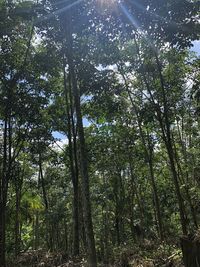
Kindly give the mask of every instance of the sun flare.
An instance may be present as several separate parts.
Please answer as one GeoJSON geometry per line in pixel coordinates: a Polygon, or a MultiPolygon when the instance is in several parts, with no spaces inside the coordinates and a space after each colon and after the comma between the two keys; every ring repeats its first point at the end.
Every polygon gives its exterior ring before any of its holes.
{"type": "Polygon", "coordinates": [[[116,6],[118,2],[118,0],[97,0],[98,4],[98,6],[102,9],[111,9],[109,8],[113,9],[115,6],[116,8],[116,6]]]}

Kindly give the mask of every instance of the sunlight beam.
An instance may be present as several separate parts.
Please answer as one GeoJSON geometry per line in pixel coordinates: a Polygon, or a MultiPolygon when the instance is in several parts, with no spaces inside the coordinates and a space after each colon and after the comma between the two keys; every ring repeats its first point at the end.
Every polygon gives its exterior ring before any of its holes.
{"type": "Polygon", "coordinates": [[[66,11],[79,4],[84,0],[78,0],[73,3],[66,6],[51,13],[46,16],[46,17],[36,20],[35,24],[42,22],[46,20],[48,20],[55,16],[56,15],[60,14],[66,11]]]}
{"type": "Polygon", "coordinates": [[[128,0],[129,3],[143,11],[150,14],[150,16],[154,17],[160,20],[161,21],[163,20],[164,21],[175,27],[177,27],[177,23],[173,22],[175,21],[170,21],[170,20],[159,15],[155,12],[153,12],[143,6],[136,1],[134,0],[128,0]]]}
{"type": "Polygon", "coordinates": [[[57,6],[57,5],[69,2],[71,0],[61,0],[61,1],[53,3],[50,4],[53,6],[57,6]]]}
{"type": "Polygon", "coordinates": [[[135,28],[135,29],[139,29],[140,28],[139,23],[132,15],[124,5],[120,2],[119,1],[119,6],[124,14],[135,28]]]}

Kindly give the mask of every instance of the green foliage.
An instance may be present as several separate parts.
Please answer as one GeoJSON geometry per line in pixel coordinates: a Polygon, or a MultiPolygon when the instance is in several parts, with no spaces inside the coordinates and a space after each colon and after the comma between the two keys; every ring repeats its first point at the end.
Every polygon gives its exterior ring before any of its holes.
{"type": "MultiPolygon", "coordinates": [[[[170,243],[176,242],[182,232],[181,222],[180,201],[183,205],[188,231],[191,231],[200,224],[199,207],[200,187],[199,166],[200,161],[199,144],[199,58],[189,50],[193,40],[198,39],[198,1],[160,1],[156,0],[128,1],[116,1],[100,8],[96,1],[81,1],[77,4],[73,1],[4,1],[0,1],[0,124],[0,204],[5,206],[7,243],[6,248],[8,254],[17,254],[22,250],[43,248],[54,251],[65,251],[69,255],[73,254],[74,231],[75,217],[74,212],[76,203],[78,207],[80,254],[86,254],[86,244],[84,219],[83,194],[81,183],[77,181],[78,196],[74,201],[75,183],[72,171],[74,167],[78,180],[82,177],[80,152],[81,145],[74,85],[74,78],[77,84],[83,122],[88,121],[84,127],[88,156],[89,169],[91,204],[98,260],[106,263],[121,252],[122,247],[127,247],[150,240],[156,241],[163,254],[167,255],[173,252],[171,245],[161,244],[159,238],[163,238],[170,243]],[[68,138],[66,144],[56,145],[58,132],[63,134],[68,138]],[[178,183],[174,183],[174,172],[178,183]],[[73,65],[74,77],[70,71],[73,65]],[[180,193],[181,199],[177,193],[177,186],[180,193]],[[132,25],[134,21],[140,25],[132,25]]],[[[147,246],[142,257],[159,257],[157,249],[148,250],[147,246]]]]}

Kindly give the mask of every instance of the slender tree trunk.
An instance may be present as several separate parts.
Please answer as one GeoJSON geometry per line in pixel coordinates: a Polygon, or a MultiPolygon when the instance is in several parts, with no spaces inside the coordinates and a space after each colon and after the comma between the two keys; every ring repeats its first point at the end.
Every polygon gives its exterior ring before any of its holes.
{"type": "Polygon", "coordinates": [[[65,240],[64,245],[65,251],[68,252],[68,226],[65,218],[64,221],[64,242],[65,240]]]}
{"type": "Polygon", "coordinates": [[[53,244],[52,237],[51,224],[48,218],[49,209],[49,205],[47,195],[45,184],[43,172],[42,163],[42,157],[40,153],[39,154],[39,176],[41,184],[43,197],[45,208],[45,218],[46,222],[47,240],[47,247],[51,250],[53,250],[53,244]]]}
{"type": "Polygon", "coordinates": [[[6,266],[5,263],[6,265],[5,256],[5,206],[3,202],[1,200],[0,205],[0,267],[4,267],[6,266]]]}
{"type": "Polygon", "coordinates": [[[39,166],[40,178],[42,190],[44,203],[45,205],[45,209],[47,213],[49,208],[48,201],[46,191],[44,179],[42,165],[42,161],[41,154],[39,154],[39,166]]]}
{"type": "Polygon", "coordinates": [[[163,135],[163,139],[165,143],[168,154],[171,170],[174,182],[177,197],[179,206],[180,217],[182,229],[183,234],[186,235],[188,231],[187,226],[187,221],[184,203],[181,193],[179,184],[178,180],[178,176],[176,168],[174,151],[173,148],[172,136],[170,128],[169,111],[168,103],[167,100],[166,96],[164,78],[162,74],[162,68],[158,57],[157,52],[155,52],[155,56],[158,70],[159,73],[160,83],[162,91],[163,104],[164,108],[163,115],[164,115],[164,119],[163,121],[161,115],[160,117],[161,111],[159,108],[157,115],[158,113],[158,119],[162,129],[163,135]]]}
{"type": "Polygon", "coordinates": [[[16,190],[16,205],[15,210],[16,208],[15,213],[16,213],[15,220],[15,256],[17,257],[19,255],[20,249],[20,244],[21,240],[20,239],[20,223],[19,219],[20,207],[20,194],[19,190],[16,190]]]}
{"type": "Polygon", "coordinates": [[[74,191],[73,206],[73,255],[79,255],[79,194],[78,185],[75,185],[73,191],[74,191]]]}
{"type": "MultiPolygon", "coordinates": [[[[108,205],[106,201],[105,202],[102,208],[102,212],[103,226],[103,231],[104,235],[103,240],[104,245],[103,248],[103,255],[104,263],[107,264],[109,263],[109,246],[108,242],[109,238],[109,233],[108,216],[108,205]]],[[[107,184],[106,178],[104,172],[102,175],[104,187],[107,188],[108,185],[107,184]]]]}
{"type": "Polygon", "coordinates": [[[87,153],[85,143],[84,131],[80,103],[80,98],[79,94],[73,66],[73,61],[69,59],[69,64],[70,72],[72,80],[73,89],[75,101],[76,114],[77,118],[77,125],[79,138],[80,150],[81,175],[82,179],[82,187],[83,207],[83,211],[85,227],[87,241],[88,249],[88,254],[89,266],[93,267],[97,267],[96,256],[95,242],[94,237],[93,228],[91,212],[90,194],[89,187],[88,165],[87,158],[87,153]]]}
{"type": "Polygon", "coordinates": [[[157,70],[158,70],[162,95],[163,111],[162,111],[160,106],[159,101],[156,103],[150,86],[146,77],[142,59],[141,58],[138,44],[136,38],[134,38],[140,63],[141,63],[142,69],[142,75],[144,82],[144,84],[150,96],[150,100],[153,105],[155,109],[156,115],[157,113],[156,118],[159,122],[162,134],[162,136],[167,152],[169,159],[170,167],[174,184],[178,203],[179,207],[180,220],[183,234],[186,235],[188,231],[187,230],[187,221],[184,204],[180,189],[176,167],[173,148],[171,137],[170,123],[169,116],[169,109],[167,100],[166,96],[164,80],[162,73],[162,68],[160,64],[158,56],[156,50],[155,53],[155,57],[157,66],[157,70]]]}
{"type": "Polygon", "coordinates": [[[6,227],[5,223],[6,215],[6,202],[7,194],[6,189],[7,191],[7,187],[6,183],[8,182],[7,179],[7,157],[8,159],[7,152],[7,146],[8,140],[7,142],[8,136],[8,124],[7,119],[6,117],[4,124],[3,144],[3,155],[2,170],[0,184],[0,267],[5,267],[6,265],[5,251],[6,243],[6,227]]]}
{"type": "Polygon", "coordinates": [[[15,175],[15,192],[16,196],[15,211],[15,248],[15,254],[16,258],[18,256],[20,252],[21,240],[21,232],[20,215],[21,197],[22,188],[23,184],[24,174],[24,170],[21,172],[16,166],[15,175]]]}
{"type": "Polygon", "coordinates": [[[117,245],[120,246],[121,242],[120,232],[120,228],[119,224],[120,226],[119,217],[119,212],[118,203],[116,203],[115,214],[115,225],[116,233],[117,245]]]}
{"type": "MultiPolygon", "coordinates": [[[[182,175],[182,180],[185,185],[184,187],[185,189],[186,195],[189,205],[194,225],[196,229],[198,228],[198,224],[197,215],[194,208],[193,202],[190,195],[189,188],[189,173],[187,169],[184,175],[181,165],[179,161],[178,155],[175,143],[174,144],[175,157],[177,165],[177,166],[180,172],[181,177],[182,175]],[[186,175],[186,179],[185,177],[186,175]]],[[[184,160],[185,164],[189,169],[189,165],[186,148],[182,139],[180,129],[177,121],[177,125],[179,138],[181,145],[181,150],[184,160]]]]}
{"type": "Polygon", "coordinates": [[[80,99],[80,95],[76,77],[74,61],[73,54],[73,39],[72,34],[73,30],[72,17],[72,10],[60,18],[63,26],[63,30],[66,35],[66,42],[65,44],[67,48],[66,54],[67,56],[67,61],[69,68],[69,78],[71,83],[73,95],[75,112],[76,114],[77,126],[79,143],[80,155],[80,160],[81,182],[81,188],[83,208],[83,214],[87,245],[88,259],[88,263],[90,267],[97,267],[96,253],[95,242],[93,228],[90,197],[89,182],[88,166],[87,151],[85,141],[85,137],[83,123],[81,108],[80,99]]]}
{"type": "Polygon", "coordinates": [[[124,232],[125,234],[124,225],[124,218],[125,208],[124,210],[125,204],[125,196],[124,181],[123,179],[124,171],[120,169],[118,169],[119,183],[119,211],[120,211],[119,213],[120,217],[119,215],[120,225],[120,230],[121,242],[124,242],[124,232]]]}
{"type": "MultiPolygon", "coordinates": [[[[72,49],[68,54],[69,74],[71,79],[74,97],[74,101],[76,113],[77,123],[78,134],[79,140],[80,156],[81,178],[82,178],[81,185],[82,189],[83,211],[84,220],[86,236],[88,253],[88,263],[90,267],[97,267],[96,254],[95,243],[94,236],[92,220],[91,209],[90,197],[89,182],[88,167],[87,152],[86,148],[84,131],[83,124],[81,108],[80,101],[80,97],[76,78],[72,56],[72,49]]],[[[72,36],[69,41],[71,47],[72,36]]]]}
{"type": "MultiPolygon", "coordinates": [[[[86,237],[85,228],[83,214],[83,206],[81,201],[79,201],[79,212],[80,218],[79,216],[80,222],[80,234],[83,246],[82,247],[83,251],[86,252],[87,248],[87,244],[86,237]]],[[[81,196],[81,191],[80,194],[81,196]]],[[[82,195],[81,198],[82,200],[82,195]]]]}
{"type": "Polygon", "coordinates": [[[79,245],[80,247],[79,240],[79,227],[80,223],[79,216],[79,200],[80,202],[79,193],[79,173],[78,160],[77,153],[78,155],[77,141],[77,137],[74,119],[73,115],[74,111],[73,104],[72,90],[71,86],[71,82],[70,80],[69,92],[70,104],[71,124],[72,128],[73,144],[73,150],[74,168],[74,172],[75,174],[73,186],[74,190],[74,200],[73,198],[74,204],[73,202],[74,210],[74,232],[73,251],[74,255],[79,255],[79,245]]]}
{"type": "Polygon", "coordinates": [[[179,180],[178,182],[178,177],[175,160],[171,137],[170,125],[167,119],[167,122],[165,122],[166,129],[166,133],[163,127],[163,123],[161,119],[159,114],[158,113],[158,118],[160,125],[162,129],[162,134],[163,140],[165,144],[167,152],[169,159],[170,167],[174,184],[175,186],[175,190],[178,202],[179,208],[180,218],[182,229],[183,234],[186,235],[188,231],[187,228],[187,221],[184,203],[180,189],[179,180]]]}
{"type": "Polygon", "coordinates": [[[27,59],[31,45],[31,41],[33,36],[34,30],[34,26],[32,26],[30,37],[27,44],[27,48],[24,55],[23,62],[20,67],[19,71],[15,73],[14,77],[9,81],[5,88],[7,91],[7,101],[5,109],[5,118],[4,123],[5,125],[4,130],[3,153],[3,164],[2,171],[0,179],[0,267],[5,267],[6,265],[5,249],[6,245],[6,223],[5,225],[6,217],[6,206],[8,190],[9,181],[11,177],[12,149],[12,124],[11,122],[12,104],[13,88],[15,87],[23,71],[26,64],[27,59]]]}
{"type": "Polygon", "coordinates": [[[70,168],[71,176],[73,187],[73,254],[74,256],[79,255],[79,203],[78,172],[77,154],[76,139],[74,122],[73,118],[72,97],[68,97],[71,95],[71,81],[69,78],[68,88],[67,85],[67,81],[65,69],[66,64],[64,62],[63,74],[64,72],[64,90],[66,103],[67,115],[67,129],[69,145],[69,152],[70,168]],[[73,141],[72,139],[73,136],[73,141]]]}
{"type": "Polygon", "coordinates": [[[157,188],[155,181],[154,172],[153,167],[152,158],[150,155],[149,164],[150,173],[152,188],[153,188],[153,192],[155,204],[156,215],[157,219],[158,226],[158,230],[161,241],[162,240],[164,239],[163,228],[162,220],[161,218],[160,203],[158,195],[157,188]]]}
{"type": "Polygon", "coordinates": [[[176,148],[174,148],[175,152],[175,156],[177,167],[179,172],[178,173],[179,180],[181,184],[184,184],[185,194],[186,194],[186,198],[188,202],[191,214],[194,225],[194,226],[196,229],[198,228],[197,215],[195,211],[191,196],[190,196],[188,180],[189,180],[189,175],[187,170],[185,174],[185,176],[183,173],[182,168],[179,162],[178,156],[176,152],[176,148]],[[186,176],[186,180],[185,177],[183,177],[186,176]]]}
{"type": "Polygon", "coordinates": [[[140,119],[138,110],[137,109],[136,105],[135,105],[129,89],[129,84],[128,86],[127,81],[122,68],[119,65],[119,69],[121,74],[123,78],[125,83],[126,89],[128,93],[131,103],[136,114],[138,126],[139,128],[140,137],[144,148],[144,151],[148,161],[149,170],[151,182],[151,184],[153,192],[155,204],[155,209],[158,226],[158,232],[161,240],[163,240],[164,239],[163,226],[161,215],[160,205],[160,201],[158,195],[157,188],[155,180],[154,172],[153,167],[153,158],[152,160],[153,152],[151,146],[151,145],[149,142],[149,135],[148,137],[148,141],[146,142],[142,127],[141,119],[140,119]]]}
{"type": "Polygon", "coordinates": [[[39,218],[38,211],[37,211],[34,217],[34,223],[33,227],[34,231],[34,249],[37,250],[39,246],[39,218]]]}
{"type": "Polygon", "coordinates": [[[120,222],[120,212],[123,212],[120,209],[120,205],[119,201],[120,203],[119,196],[119,185],[118,176],[114,177],[116,178],[113,189],[113,192],[115,200],[115,224],[116,238],[117,244],[119,247],[121,243],[121,239],[120,222]]]}
{"type": "Polygon", "coordinates": [[[142,200],[142,199],[139,192],[138,193],[138,188],[136,183],[135,180],[133,169],[133,167],[131,161],[129,161],[130,172],[131,178],[131,183],[132,191],[134,191],[136,195],[137,203],[139,208],[140,214],[141,225],[145,224],[144,223],[144,219],[145,215],[144,206],[142,200]]]}
{"type": "Polygon", "coordinates": [[[60,236],[59,234],[60,230],[60,226],[59,228],[60,225],[59,220],[56,225],[56,250],[58,251],[60,247],[60,236]]]}

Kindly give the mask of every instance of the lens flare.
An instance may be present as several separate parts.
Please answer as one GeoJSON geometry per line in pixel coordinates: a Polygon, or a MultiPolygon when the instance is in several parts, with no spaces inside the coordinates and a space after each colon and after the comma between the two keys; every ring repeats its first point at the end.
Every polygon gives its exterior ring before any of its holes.
{"type": "Polygon", "coordinates": [[[97,0],[97,6],[98,10],[100,13],[104,13],[106,11],[110,11],[114,10],[117,6],[118,0],[97,0]]]}
{"type": "MultiPolygon", "coordinates": [[[[58,15],[68,10],[69,10],[74,7],[81,3],[84,0],[78,0],[74,1],[74,2],[63,7],[59,9],[58,9],[55,11],[42,18],[39,18],[39,19],[35,21],[35,25],[36,24],[40,23],[46,20],[48,20],[52,18],[56,15],[58,15]]],[[[61,2],[63,3],[67,1],[62,1],[57,3],[61,3],[61,2]]]]}
{"type": "Polygon", "coordinates": [[[121,3],[119,3],[119,5],[123,13],[131,23],[134,27],[134,28],[139,29],[140,27],[139,23],[133,16],[129,11],[125,5],[121,3]]]}

